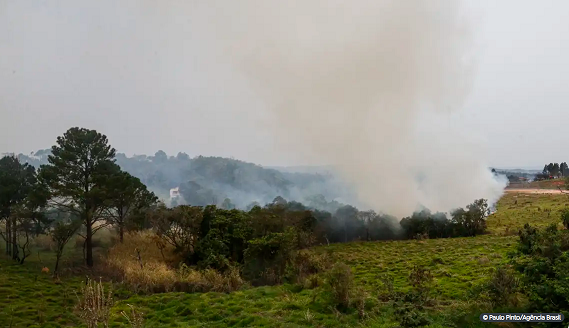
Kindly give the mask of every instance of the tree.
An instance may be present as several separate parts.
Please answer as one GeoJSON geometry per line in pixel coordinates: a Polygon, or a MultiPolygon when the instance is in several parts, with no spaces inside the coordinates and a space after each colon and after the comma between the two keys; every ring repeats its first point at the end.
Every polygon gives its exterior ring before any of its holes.
{"type": "Polygon", "coordinates": [[[201,207],[182,205],[172,209],[168,209],[163,206],[152,213],[152,223],[157,235],[165,242],[173,246],[175,252],[183,256],[188,260],[193,257],[200,235],[201,230],[205,228],[201,224],[204,214],[201,207]]]}
{"type": "Polygon", "coordinates": [[[115,149],[108,145],[108,140],[106,136],[96,131],[75,127],[68,130],[64,135],[57,138],[57,145],[52,146],[52,153],[48,158],[49,164],[41,166],[40,177],[50,191],[50,204],[60,209],[78,215],[86,229],[85,241],[86,259],[86,266],[93,267],[93,251],[92,240],[93,234],[103,226],[96,227],[97,223],[101,222],[104,218],[102,214],[106,208],[108,197],[108,183],[107,174],[114,169],[115,149]]]}
{"type": "Polygon", "coordinates": [[[546,164],[543,169],[542,173],[545,175],[548,175],[549,173],[549,168],[547,164],[546,164]]]}
{"type": "Polygon", "coordinates": [[[6,253],[14,259],[18,259],[18,227],[24,227],[23,223],[18,221],[20,219],[17,214],[29,214],[30,206],[38,205],[34,210],[41,204],[40,196],[35,168],[27,163],[22,164],[15,156],[6,156],[0,159],[0,222],[5,222],[5,232],[0,231],[0,235],[6,241],[6,253]],[[18,213],[14,212],[18,209],[18,213]]]}
{"type": "Polygon", "coordinates": [[[13,253],[13,258],[23,264],[26,258],[31,255],[30,242],[31,237],[44,233],[50,222],[49,218],[45,214],[45,208],[47,200],[47,194],[42,185],[38,184],[35,173],[35,169],[29,169],[30,184],[26,197],[23,201],[13,208],[11,213],[12,217],[13,225],[11,230],[13,241],[12,249],[13,253]]]}
{"type": "Polygon", "coordinates": [[[553,168],[554,170],[554,165],[555,164],[551,163],[547,165],[547,170],[550,175],[553,175],[554,173],[553,168]]]}
{"type": "Polygon", "coordinates": [[[180,161],[189,161],[190,159],[189,155],[183,152],[179,152],[176,157],[177,160],[180,161]]]}
{"type": "Polygon", "coordinates": [[[235,209],[235,205],[233,204],[229,198],[225,198],[225,199],[221,205],[220,207],[223,209],[228,210],[235,209]]]}
{"type": "Polygon", "coordinates": [[[559,176],[560,172],[560,165],[558,163],[554,163],[554,165],[552,171],[552,175],[557,176],[559,176]]]}
{"type": "Polygon", "coordinates": [[[358,210],[354,207],[349,205],[345,205],[337,210],[334,215],[337,222],[337,226],[343,231],[343,242],[347,242],[353,240],[358,237],[365,235],[365,229],[362,221],[358,220],[358,210]]]}
{"type": "Polygon", "coordinates": [[[466,207],[466,210],[462,209],[455,210],[451,213],[454,223],[457,224],[457,229],[460,230],[457,235],[466,236],[475,236],[484,233],[486,230],[486,221],[485,219],[489,213],[489,208],[486,199],[479,199],[466,207]]]}
{"type": "Polygon", "coordinates": [[[562,176],[566,176],[569,172],[569,167],[566,162],[562,162],[560,165],[560,172],[562,176]]]}
{"type": "Polygon", "coordinates": [[[164,151],[160,150],[156,152],[154,157],[153,162],[159,163],[163,163],[167,161],[168,160],[168,156],[167,155],[164,151]]]}
{"type": "Polygon", "coordinates": [[[146,186],[137,178],[121,170],[116,164],[109,179],[109,193],[108,208],[106,212],[108,222],[114,225],[118,228],[120,241],[122,243],[124,239],[124,232],[127,221],[134,213],[150,207],[156,203],[158,199],[155,194],[147,190],[146,186]]]}
{"type": "Polygon", "coordinates": [[[61,220],[57,221],[49,232],[50,237],[56,244],[56,261],[53,273],[55,277],[58,275],[59,263],[62,256],[64,247],[68,243],[71,238],[78,230],[82,223],[81,219],[72,219],[70,220],[61,220]]]}

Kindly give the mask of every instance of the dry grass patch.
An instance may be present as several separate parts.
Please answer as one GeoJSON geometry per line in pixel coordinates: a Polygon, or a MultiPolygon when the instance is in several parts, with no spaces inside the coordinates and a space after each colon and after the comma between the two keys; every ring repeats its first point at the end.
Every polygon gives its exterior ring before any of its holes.
{"type": "Polygon", "coordinates": [[[214,270],[207,270],[199,271],[182,264],[177,266],[181,259],[174,255],[172,248],[167,246],[161,248],[156,245],[157,240],[151,231],[130,234],[125,236],[124,243],[113,246],[110,250],[105,260],[107,273],[114,278],[121,281],[133,291],[139,293],[157,293],[177,291],[190,292],[203,292],[207,291],[228,292],[243,288],[244,282],[237,268],[233,268],[222,274],[214,270]]]}

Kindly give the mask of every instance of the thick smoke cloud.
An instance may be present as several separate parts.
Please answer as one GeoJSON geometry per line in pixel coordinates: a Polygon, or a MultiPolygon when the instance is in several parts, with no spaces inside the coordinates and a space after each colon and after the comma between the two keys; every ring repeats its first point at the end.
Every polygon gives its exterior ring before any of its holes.
{"type": "MultiPolygon", "coordinates": [[[[319,0],[262,1],[247,0],[75,1],[40,2],[23,0],[0,3],[0,42],[3,58],[0,62],[0,107],[6,112],[0,125],[7,137],[0,141],[0,148],[17,152],[47,147],[69,126],[91,127],[105,133],[120,152],[148,154],[162,148],[170,154],[185,151],[192,155],[232,156],[261,164],[331,164],[356,191],[359,205],[403,217],[421,205],[435,211],[464,206],[480,196],[494,201],[501,194],[503,184],[495,181],[487,166],[485,150],[467,131],[455,131],[447,118],[458,113],[470,90],[474,75],[468,19],[462,15],[457,1],[319,0]]],[[[306,190],[291,190],[291,197],[303,199],[306,190]]],[[[348,195],[351,204],[352,193],[334,190],[331,195],[348,195]]],[[[522,90],[536,92],[534,84],[522,90]]],[[[313,184],[310,194],[322,189],[313,184]]]]}
{"type": "Polygon", "coordinates": [[[443,211],[466,205],[476,198],[486,198],[494,202],[501,194],[505,184],[497,181],[489,171],[482,146],[469,140],[467,131],[456,131],[444,123],[453,112],[459,110],[469,92],[473,77],[473,59],[469,47],[471,40],[467,17],[463,17],[457,1],[304,1],[242,1],[215,6],[201,7],[211,30],[215,31],[218,51],[248,78],[252,88],[274,115],[273,130],[282,149],[292,150],[308,159],[334,165],[346,180],[355,186],[360,201],[377,210],[400,216],[408,215],[420,206],[443,211]]]}

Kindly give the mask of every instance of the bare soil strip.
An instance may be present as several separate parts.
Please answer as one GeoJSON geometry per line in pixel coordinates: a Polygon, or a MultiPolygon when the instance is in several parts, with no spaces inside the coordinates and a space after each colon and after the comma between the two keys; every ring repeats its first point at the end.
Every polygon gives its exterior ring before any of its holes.
{"type": "Polygon", "coordinates": [[[517,189],[505,189],[505,192],[514,193],[522,193],[541,194],[557,194],[561,193],[561,191],[557,189],[536,189],[524,188],[521,188],[517,189]]]}

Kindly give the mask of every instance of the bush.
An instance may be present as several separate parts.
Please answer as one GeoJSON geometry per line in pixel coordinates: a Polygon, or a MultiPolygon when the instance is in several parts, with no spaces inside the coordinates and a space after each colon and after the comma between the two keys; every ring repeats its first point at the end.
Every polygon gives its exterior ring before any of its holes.
{"type": "Polygon", "coordinates": [[[415,266],[409,275],[409,282],[413,287],[410,291],[403,293],[394,293],[392,304],[393,305],[395,314],[400,323],[401,327],[421,327],[430,324],[430,320],[426,312],[425,306],[432,305],[433,301],[430,294],[431,294],[433,278],[431,272],[426,268],[419,266],[415,266]]]}
{"type": "Polygon", "coordinates": [[[245,251],[245,264],[244,262],[245,275],[249,281],[256,285],[269,284],[278,284],[282,282],[287,268],[294,255],[295,235],[293,229],[289,229],[283,233],[272,233],[260,238],[249,241],[249,245],[245,251]]]}
{"type": "Polygon", "coordinates": [[[291,283],[299,283],[305,285],[305,280],[309,277],[313,277],[318,273],[328,270],[332,264],[329,258],[324,254],[318,254],[314,252],[306,250],[300,250],[302,251],[297,251],[292,254],[286,269],[286,280],[291,283]]]}
{"type": "Polygon", "coordinates": [[[569,208],[565,208],[561,213],[561,219],[562,223],[565,228],[565,229],[569,229],[569,208]]]}
{"type": "Polygon", "coordinates": [[[130,289],[138,293],[150,293],[180,291],[188,292],[201,291],[207,291],[230,292],[241,288],[245,284],[238,269],[230,266],[223,274],[211,269],[200,271],[191,268],[184,264],[180,265],[178,270],[171,265],[181,259],[174,253],[172,245],[161,249],[154,244],[156,240],[151,232],[145,231],[125,235],[124,243],[115,245],[109,252],[105,260],[107,275],[121,281],[130,289]]]}
{"type": "Polygon", "coordinates": [[[519,284],[519,280],[509,268],[504,266],[499,266],[494,271],[491,279],[486,286],[489,294],[491,303],[495,307],[500,307],[517,306],[518,304],[517,299],[514,297],[518,290],[519,284]]]}
{"type": "Polygon", "coordinates": [[[518,272],[522,275],[521,279],[523,290],[528,296],[529,302],[527,312],[556,313],[561,311],[565,316],[569,315],[569,273],[569,230],[558,230],[556,225],[552,225],[542,230],[538,230],[526,224],[520,234],[517,253],[514,255],[513,262],[518,272]]]}
{"type": "Polygon", "coordinates": [[[330,293],[331,293],[332,299],[337,308],[345,310],[345,309],[349,308],[351,301],[351,297],[354,283],[353,280],[353,275],[350,267],[343,263],[336,263],[327,274],[327,286],[330,293]]]}

